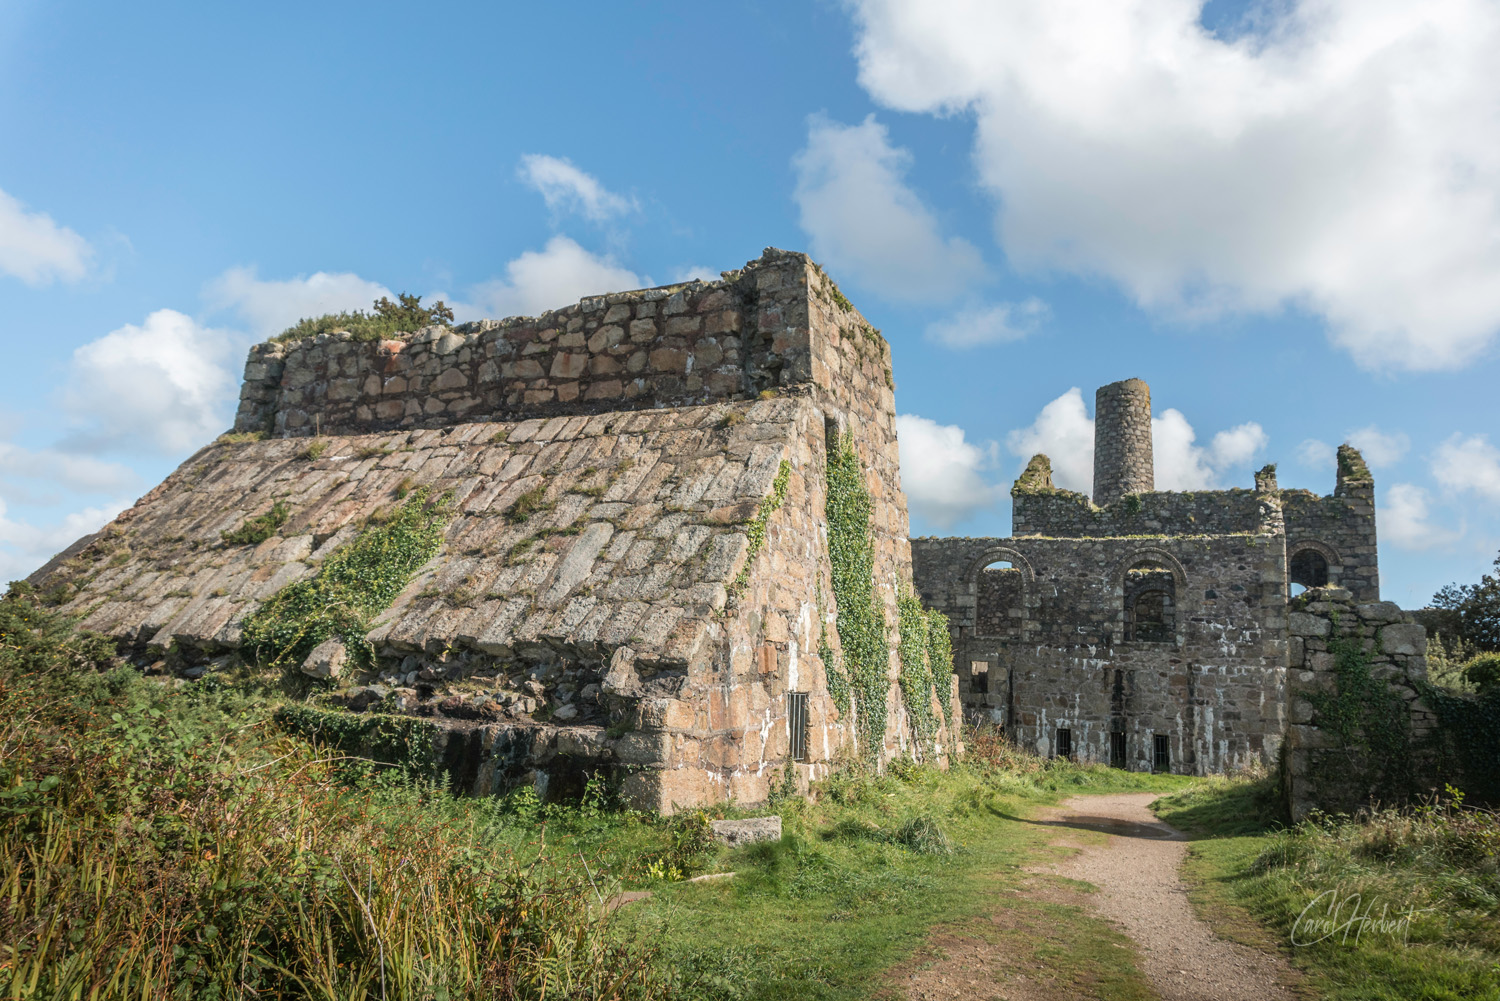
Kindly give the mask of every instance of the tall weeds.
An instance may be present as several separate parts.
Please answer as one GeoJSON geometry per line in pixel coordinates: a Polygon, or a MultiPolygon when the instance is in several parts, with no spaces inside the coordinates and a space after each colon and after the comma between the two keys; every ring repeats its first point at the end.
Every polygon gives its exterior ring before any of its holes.
{"type": "Polygon", "coordinates": [[[64,999],[287,998],[344,999],[663,998],[674,991],[648,950],[612,931],[607,894],[583,860],[532,855],[529,864],[484,850],[469,827],[447,821],[440,811],[394,813],[374,790],[345,784],[347,761],[275,731],[256,699],[208,685],[173,694],[126,670],[80,673],[76,660],[101,651],[62,629],[24,594],[11,593],[0,608],[0,997],[64,999]]]}

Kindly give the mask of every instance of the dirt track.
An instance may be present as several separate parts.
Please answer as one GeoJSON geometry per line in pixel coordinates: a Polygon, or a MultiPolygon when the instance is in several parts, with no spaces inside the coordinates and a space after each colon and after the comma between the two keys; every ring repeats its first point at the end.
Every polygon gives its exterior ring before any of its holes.
{"type": "Polygon", "coordinates": [[[1106,845],[1078,845],[1080,852],[1046,871],[1093,884],[1100,890],[1089,898],[1100,914],[1118,924],[1140,949],[1142,970],[1165,1001],[1290,1001],[1298,996],[1284,985],[1296,981],[1284,958],[1219,938],[1194,914],[1178,871],[1188,846],[1180,834],[1155,818],[1148,807],[1157,795],[1146,793],[1075,797],[1039,816],[1039,821],[1065,829],[1084,829],[1112,834],[1106,845]]]}

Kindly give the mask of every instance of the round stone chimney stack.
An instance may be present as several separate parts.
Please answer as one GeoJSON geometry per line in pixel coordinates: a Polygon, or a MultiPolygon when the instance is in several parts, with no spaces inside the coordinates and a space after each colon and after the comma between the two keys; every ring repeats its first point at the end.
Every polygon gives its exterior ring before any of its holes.
{"type": "Polygon", "coordinates": [[[1139,379],[1129,379],[1101,387],[1096,393],[1093,503],[1100,506],[1111,504],[1128,494],[1154,491],[1154,483],[1150,391],[1146,383],[1139,379]]]}

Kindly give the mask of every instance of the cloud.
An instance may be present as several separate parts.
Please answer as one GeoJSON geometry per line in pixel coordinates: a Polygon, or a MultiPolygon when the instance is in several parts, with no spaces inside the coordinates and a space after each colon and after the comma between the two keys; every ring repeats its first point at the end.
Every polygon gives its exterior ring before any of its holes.
{"type": "Polygon", "coordinates": [[[813,255],[831,270],[849,276],[864,286],[892,299],[937,300],[956,294],[983,276],[984,266],[977,248],[961,238],[942,238],[936,218],[902,178],[912,155],[890,145],[887,130],[870,116],[860,125],[846,126],[816,114],[809,119],[808,145],[793,159],[797,180],[794,196],[800,211],[800,226],[808,234],[813,255]]]}
{"type": "Polygon", "coordinates": [[[506,265],[506,277],[494,279],[475,288],[471,294],[472,308],[496,318],[512,315],[537,315],[550,309],[568,305],[587,295],[640,288],[650,283],[608,258],[594,255],[566,236],[558,235],[551,238],[542,251],[527,251],[506,265]]]}
{"type": "Polygon", "coordinates": [[[576,211],[591,221],[598,222],[636,210],[636,202],[608,191],[595,177],[581,170],[567,159],[537,154],[522,155],[518,176],[541,194],[548,208],[555,211],[564,210],[576,211]]]}
{"type": "Polygon", "coordinates": [[[1317,439],[1306,439],[1299,445],[1296,453],[1297,461],[1303,466],[1316,469],[1332,468],[1335,464],[1336,450],[1334,446],[1317,439]]]}
{"type": "Polygon", "coordinates": [[[1049,313],[1048,307],[1039,299],[1032,297],[1020,303],[1005,303],[975,306],[928,325],[925,331],[925,338],[952,348],[959,349],[1020,340],[1035,330],[1037,326],[1049,313]]]}
{"type": "Polygon", "coordinates": [[[1094,422],[1088,415],[1080,388],[1074,387],[1044,406],[1030,427],[1009,432],[1006,442],[1007,449],[1024,460],[1037,453],[1045,453],[1052,462],[1054,484],[1062,488],[1085,493],[1092,492],[1094,437],[1094,422]]]}
{"type": "MultiPolygon", "coordinates": [[[[1181,412],[1171,407],[1152,419],[1153,460],[1155,488],[1160,491],[1209,489],[1222,486],[1226,473],[1246,464],[1269,444],[1269,437],[1258,423],[1248,422],[1214,435],[1208,447],[1196,445],[1197,433],[1181,412]]],[[[1055,484],[1062,488],[1091,494],[1092,490],[1094,454],[1094,420],[1088,416],[1081,390],[1077,386],[1045,405],[1031,426],[1009,433],[1006,448],[1022,459],[1041,451],[1051,459],[1055,484]]]]}
{"type": "Polygon", "coordinates": [[[0,585],[23,578],[38,569],[59,552],[79,539],[96,531],[122,511],[126,505],[122,503],[103,507],[90,507],[70,513],[51,525],[36,525],[8,518],[6,504],[0,499],[0,585]]]}
{"type": "Polygon", "coordinates": [[[1380,506],[1378,529],[1382,539],[1404,549],[1422,551],[1449,546],[1463,535],[1463,527],[1456,530],[1442,528],[1431,523],[1429,507],[1430,497],[1425,489],[1409,483],[1395,483],[1387,490],[1384,504],[1380,506]]]}
{"type": "Polygon", "coordinates": [[[142,326],[128,324],[75,350],[62,402],[75,427],[63,443],[68,450],[90,452],[143,447],[168,452],[179,452],[205,443],[229,425],[237,381],[222,365],[235,338],[228,331],[206,328],[184,314],[164,308],[151,313],[142,326]]]}
{"type": "Polygon", "coordinates": [[[1500,449],[1489,443],[1485,435],[1473,435],[1466,438],[1460,434],[1455,434],[1442,444],[1434,455],[1431,464],[1432,473],[1437,482],[1448,489],[1459,492],[1471,492],[1492,501],[1500,502],[1500,449]]]}
{"type": "Polygon", "coordinates": [[[394,294],[384,285],[364,279],[353,273],[317,272],[309,276],[283,280],[261,280],[254,267],[234,267],[208,283],[204,290],[205,301],[212,310],[229,310],[236,314],[257,341],[275,336],[302,319],[346,311],[370,310],[374,302],[381,297],[393,298],[394,294]]]}
{"type": "Polygon", "coordinates": [[[48,214],[28,210],[19,200],[0,189],[0,274],[7,274],[33,286],[48,284],[53,280],[76,281],[86,276],[94,250],[85,239],[71,229],[57,225],[48,214]]]}
{"type": "Polygon", "coordinates": [[[1454,369],[1485,351],[1500,322],[1500,75],[1492,70],[1500,38],[1500,6],[1486,0],[1410,4],[1315,0],[1279,4],[1261,30],[1224,38],[1201,26],[1202,0],[1063,0],[1042,4],[980,0],[853,0],[860,82],[876,101],[896,110],[937,114],[970,112],[976,121],[974,159],[980,182],[997,200],[997,238],[1011,261],[1024,268],[1104,275],[1120,284],[1144,307],[1190,316],[1298,307],[1323,317],[1331,338],[1365,368],[1454,369]]]}
{"type": "Polygon", "coordinates": [[[1392,464],[1400,460],[1410,448],[1410,438],[1404,433],[1385,433],[1373,425],[1349,432],[1345,440],[1359,450],[1369,466],[1376,468],[1392,464]]]}
{"type": "Polygon", "coordinates": [[[73,454],[50,449],[36,451],[8,442],[0,441],[0,500],[8,499],[25,503],[56,504],[58,489],[93,493],[116,490],[136,485],[139,481],[137,474],[124,465],[86,455],[73,454]]]}
{"type": "Polygon", "coordinates": [[[940,425],[929,419],[915,415],[903,414],[896,417],[902,482],[913,518],[943,531],[989,507],[1005,496],[1004,488],[987,483],[980,473],[994,464],[995,448],[992,442],[987,450],[966,441],[964,429],[951,425],[940,425]]]}

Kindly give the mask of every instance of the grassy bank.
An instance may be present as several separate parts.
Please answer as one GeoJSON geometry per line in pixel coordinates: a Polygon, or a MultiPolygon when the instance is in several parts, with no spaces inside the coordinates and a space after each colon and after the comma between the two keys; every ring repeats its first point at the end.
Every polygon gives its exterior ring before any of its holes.
{"type": "Polygon", "coordinates": [[[111,666],[108,646],[70,630],[22,593],[0,600],[0,998],[70,998],[854,998],[880,990],[886,970],[929,942],[934,927],[951,929],[999,907],[1009,916],[983,932],[1009,954],[1026,949],[1061,982],[1101,998],[1145,997],[1127,942],[1075,905],[1017,897],[1023,866],[1045,854],[1049,831],[1024,821],[1033,808],[1076,792],[1181,787],[1184,780],[1038,761],[976,734],[970,763],[946,773],[898,765],[879,778],[853,770],[819,789],[816,802],[783,801],[784,840],[730,852],[711,841],[707,822],[725,810],[666,819],[617,809],[599,783],[579,803],[543,805],[528,791],[488,800],[456,798],[399,766],[378,766],[293,737],[276,724],[276,709],[292,697],[272,678],[172,683],[111,666]],[[623,889],[645,889],[653,898],[618,910],[606,906],[623,889]],[[690,884],[691,875],[731,870],[733,880],[690,884]]]}
{"type": "Polygon", "coordinates": [[[1365,1001],[1500,998],[1500,819],[1490,812],[1464,808],[1460,800],[1413,809],[1381,811],[1362,819],[1318,817],[1291,828],[1277,822],[1274,791],[1267,782],[1213,780],[1157,802],[1158,815],[1195,836],[1186,867],[1196,906],[1220,933],[1252,944],[1284,947],[1322,997],[1365,1001]]]}

